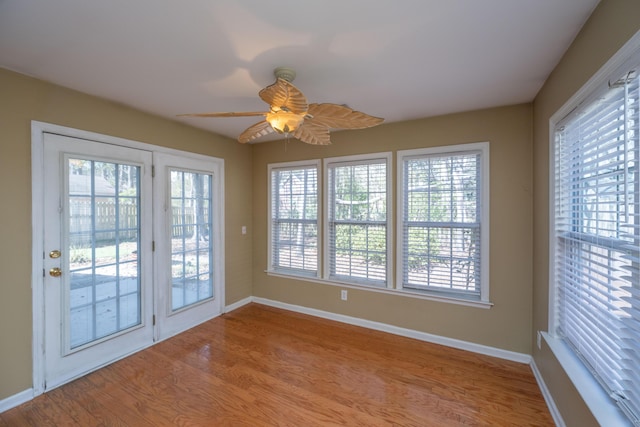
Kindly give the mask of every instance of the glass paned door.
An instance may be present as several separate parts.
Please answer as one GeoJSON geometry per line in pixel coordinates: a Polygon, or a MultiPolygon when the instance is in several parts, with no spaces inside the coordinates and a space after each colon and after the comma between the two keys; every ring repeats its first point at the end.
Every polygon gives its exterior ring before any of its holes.
{"type": "Polygon", "coordinates": [[[149,196],[152,192],[151,171],[152,156],[150,152],[46,133],[44,139],[44,216],[45,278],[44,282],[45,376],[46,387],[51,388],[153,343],[152,240],[152,206],[149,196]]]}
{"type": "Polygon", "coordinates": [[[222,250],[223,243],[221,210],[223,185],[216,171],[216,166],[209,161],[164,153],[154,153],[155,176],[154,197],[154,226],[156,238],[156,280],[158,295],[156,310],[157,316],[157,338],[162,339],[203,322],[222,313],[224,281],[222,250]]]}
{"type": "Polygon", "coordinates": [[[70,293],[69,298],[69,329],[71,350],[84,345],[141,324],[141,291],[139,254],[141,249],[140,244],[139,214],[140,210],[140,166],[71,157],[67,159],[66,171],[69,189],[68,193],[66,215],[68,239],[70,293]]]}
{"type": "Polygon", "coordinates": [[[171,310],[175,311],[199,302],[212,298],[214,294],[212,275],[212,264],[213,253],[212,248],[211,175],[201,173],[170,169],[171,227],[171,271],[172,277],[171,310]]]}

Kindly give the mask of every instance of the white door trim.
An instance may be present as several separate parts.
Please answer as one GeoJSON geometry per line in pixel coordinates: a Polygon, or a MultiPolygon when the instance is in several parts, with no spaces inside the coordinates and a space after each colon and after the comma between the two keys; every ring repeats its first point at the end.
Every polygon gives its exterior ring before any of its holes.
{"type": "MultiPolygon", "coordinates": [[[[44,343],[44,252],[44,223],[43,219],[44,197],[44,133],[51,133],[80,138],[97,142],[116,145],[159,153],[166,153],[211,162],[217,170],[217,178],[215,182],[219,205],[223,207],[224,199],[224,159],[162,147],[140,142],[38,121],[31,121],[31,167],[32,191],[32,323],[33,396],[41,395],[45,390],[44,343]]],[[[221,209],[217,219],[220,225],[216,244],[222,249],[219,254],[219,263],[216,278],[219,284],[219,296],[221,303],[225,300],[224,244],[225,240],[224,231],[224,209],[221,209]]]]}

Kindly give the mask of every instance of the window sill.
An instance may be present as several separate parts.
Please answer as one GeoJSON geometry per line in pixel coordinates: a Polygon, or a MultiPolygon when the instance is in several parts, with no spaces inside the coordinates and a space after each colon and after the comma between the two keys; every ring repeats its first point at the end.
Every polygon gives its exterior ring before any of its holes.
{"type": "Polygon", "coordinates": [[[580,395],[589,409],[600,425],[607,426],[619,426],[632,425],[631,421],[624,414],[596,380],[586,367],[567,345],[559,338],[554,337],[546,332],[542,332],[545,341],[580,395]]]}
{"type": "Polygon", "coordinates": [[[303,281],[347,288],[406,297],[433,301],[442,302],[473,307],[486,309],[490,309],[494,303],[484,301],[470,300],[459,298],[422,293],[418,291],[413,291],[394,289],[383,287],[378,287],[371,285],[362,285],[331,280],[323,279],[316,277],[288,274],[270,270],[264,270],[270,276],[303,281]]]}

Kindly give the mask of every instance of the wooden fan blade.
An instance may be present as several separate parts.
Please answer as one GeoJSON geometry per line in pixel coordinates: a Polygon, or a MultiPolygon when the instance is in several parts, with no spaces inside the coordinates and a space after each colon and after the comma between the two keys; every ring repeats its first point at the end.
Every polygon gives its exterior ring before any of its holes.
{"type": "Polygon", "coordinates": [[[329,132],[329,129],[326,127],[307,122],[305,121],[302,125],[295,130],[292,134],[293,137],[305,143],[313,145],[330,145],[331,143],[329,132]]]}
{"type": "Polygon", "coordinates": [[[246,143],[251,141],[255,139],[269,134],[274,132],[274,130],[268,122],[264,120],[253,125],[248,128],[239,135],[238,140],[241,143],[246,143]]]}
{"type": "Polygon", "coordinates": [[[275,83],[261,90],[259,93],[260,98],[272,107],[272,111],[285,110],[298,114],[302,114],[307,112],[308,106],[307,100],[301,91],[292,84],[284,79],[278,78],[275,83]]]}
{"type": "Polygon", "coordinates": [[[366,128],[378,125],[384,121],[384,119],[368,115],[345,106],[336,104],[325,103],[319,104],[309,104],[308,115],[305,121],[335,129],[359,129],[366,128]]]}
{"type": "Polygon", "coordinates": [[[257,116],[266,116],[267,112],[214,112],[210,113],[203,113],[185,114],[181,114],[177,117],[234,117],[257,116]]]}

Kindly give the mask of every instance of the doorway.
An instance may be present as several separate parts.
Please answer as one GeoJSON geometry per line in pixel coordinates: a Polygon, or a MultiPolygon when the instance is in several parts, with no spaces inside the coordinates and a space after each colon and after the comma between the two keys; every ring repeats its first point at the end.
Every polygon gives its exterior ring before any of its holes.
{"type": "Polygon", "coordinates": [[[185,330],[222,313],[224,307],[223,194],[223,160],[47,124],[34,122],[32,126],[34,279],[33,283],[34,331],[34,393],[39,394],[185,330]]]}

